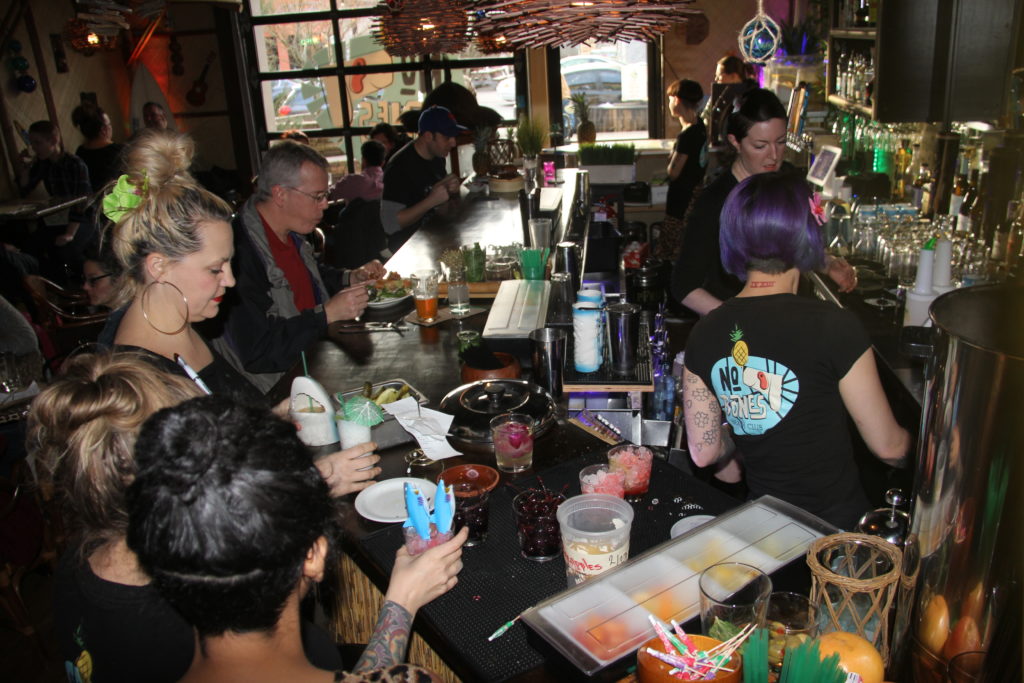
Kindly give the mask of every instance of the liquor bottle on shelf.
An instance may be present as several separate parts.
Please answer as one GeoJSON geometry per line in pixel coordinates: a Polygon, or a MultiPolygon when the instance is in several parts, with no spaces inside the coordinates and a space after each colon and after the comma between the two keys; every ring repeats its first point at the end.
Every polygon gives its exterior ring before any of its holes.
{"type": "Polygon", "coordinates": [[[912,204],[924,215],[926,208],[925,204],[926,200],[925,195],[927,191],[927,186],[932,182],[928,163],[921,163],[918,173],[914,180],[912,188],[912,204]]]}
{"type": "Polygon", "coordinates": [[[1005,220],[1001,222],[994,233],[990,257],[997,264],[1001,264],[1008,265],[1010,249],[1010,238],[1014,221],[1018,210],[1018,202],[1012,199],[1007,206],[1005,220]]]}
{"type": "Polygon", "coordinates": [[[859,0],[857,8],[855,12],[855,25],[858,27],[865,27],[869,26],[870,16],[870,10],[868,0],[859,0]]]}
{"type": "Polygon", "coordinates": [[[957,219],[956,232],[966,234],[972,232],[971,215],[975,205],[978,203],[979,185],[979,170],[975,168],[970,173],[970,178],[962,201],[960,205],[957,219]]]}
{"type": "Polygon", "coordinates": [[[959,171],[956,176],[950,199],[949,211],[949,215],[957,216],[964,199],[968,184],[967,173],[967,158],[961,155],[959,171]]]}
{"type": "Polygon", "coordinates": [[[895,182],[894,199],[899,200],[905,200],[907,197],[907,176],[912,158],[912,153],[910,149],[910,140],[905,138],[901,140],[901,146],[895,156],[895,182]]]}
{"type": "Polygon", "coordinates": [[[983,176],[979,175],[977,199],[974,202],[970,211],[970,232],[977,238],[985,239],[984,226],[984,220],[985,214],[988,209],[988,175],[983,176]]]}
{"type": "Polygon", "coordinates": [[[1016,206],[1009,229],[1006,264],[1009,276],[1019,279],[1022,275],[1020,265],[1024,257],[1024,201],[1010,202],[1016,206]]]}

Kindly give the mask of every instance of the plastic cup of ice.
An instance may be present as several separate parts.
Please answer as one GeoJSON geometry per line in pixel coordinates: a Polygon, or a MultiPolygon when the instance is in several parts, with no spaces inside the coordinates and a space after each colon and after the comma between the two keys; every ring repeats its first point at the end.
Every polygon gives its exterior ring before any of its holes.
{"type": "Polygon", "coordinates": [[[527,415],[512,413],[507,413],[494,417],[490,422],[495,452],[497,468],[502,471],[512,473],[524,471],[532,466],[533,448],[533,434],[536,424],[534,419],[527,415]]]}
{"type": "Polygon", "coordinates": [[[431,522],[430,527],[430,539],[423,539],[419,534],[414,527],[403,527],[405,546],[410,555],[417,555],[429,549],[446,542],[452,538],[455,534],[454,525],[450,528],[448,532],[441,534],[437,529],[435,525],[431,522]]]}
{"type": "Polygon", "coordinates": [[[371,427],[357,423],[353,421],[338,419],[337,423],[340,445],[342,450],[372,441],[371,431],[371,427]]]}
{"type": "Polygon", "coordinates": [[[587,466],[581,470],[579,476],[582,494],[603,494],[610,495],[624,499],[625,473],[620,471],[612,472],[607,464],[597,464],[587,466]]]}
{"type": "Polygon", "coordinates": [[[653,458],[653,454],[647,447],[630,444],[622,444],[611,449],[608,454],[610,470],[614,472],[623,472],[625,476],[625,497],[631,502],[636,502],[648,491],[650,480],[653,458]]]}

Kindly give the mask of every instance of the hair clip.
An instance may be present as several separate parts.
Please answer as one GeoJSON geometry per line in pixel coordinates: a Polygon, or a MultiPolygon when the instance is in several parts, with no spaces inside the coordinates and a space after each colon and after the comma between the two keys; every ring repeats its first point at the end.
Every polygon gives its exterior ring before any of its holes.
{"type": "Polygon", "coordinates": [[[821,203],[821,197],[816,191],[812,196],[808,197],[808,201],[812,217],[815,219],[819,226],[823,226],[826,221],[825,210],[821,203]]]}
{"type": "Polygon", "coordinates": [[[143,199],[148,190],[148,179],[144,173],[142,186],[135,185],[127,174],[122,174],[118,179],[116,184],[104,198],[102,203],[104,215],[115,223],[119,222],[127,212],[138,207],[142,203],[143,199]]]}

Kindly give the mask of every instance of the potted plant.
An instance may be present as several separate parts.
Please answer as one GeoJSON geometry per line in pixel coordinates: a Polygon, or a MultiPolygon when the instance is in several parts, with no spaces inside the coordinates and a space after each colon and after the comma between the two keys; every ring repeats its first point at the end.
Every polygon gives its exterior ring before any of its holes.
{"type": "Polygon", "coordinates": [[[474,153],[472,157],[472,164],[474,171],[478,177],[482,177],[487,176],[491,169],[491,157],[489,147],[494,132],[494,128],[489,126],[480,126],[474,130],[474,153]]]}
{"type": "Polygon", "coordinates": [[[543,146],[545,131],[540,125],[528,117],[520,115],[516,131],[517,142],[522,153],[524,177],[527,191],[531,190],[536,185],[537,158],[543,146]]]}
{"type": "Polygon", "coordinates": [[[579,166],[589,171],[591,184],[628,184],[635,181],[635,148],[633,144],[621,143],[608,145],[581,144],[579,151],[579,166]]]}
{"type": "Polygon", "coordinates": [[[594,143],[596,140],[597,133],[595,124],[590,120],[590,113],[589,104],[586,99],[586,95],[580,91],[570,96],[578,123],[576,131],[579,144],[590,143],[594,143]]]}

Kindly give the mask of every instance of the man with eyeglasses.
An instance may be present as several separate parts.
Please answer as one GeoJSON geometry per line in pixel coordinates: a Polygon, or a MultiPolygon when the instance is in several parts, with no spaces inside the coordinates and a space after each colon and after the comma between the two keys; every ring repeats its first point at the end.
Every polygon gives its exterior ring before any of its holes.
{"type": "Polygon", "coordinates": [[[298,361],[302,351],[325,334],[329,323],[357,318],[365,308],[369,297],[362,283],[382,277],[385,269],[376,259],[353,271],[340,271],[316,262],[312,247],[305,238],[319,225],[328,201],[328,162],[314,148],[291,141],[284,141],[271,148],[264,156],[254,195],[243,206],[234,220],[235,250],[232,266],[237,285],[226,293],[219,322],[224,330],[213,335],[216,348],[265,393],[298,361]]]}
{"type": "Polygon", "coordinates": [[[421,113],[418,122],[418,137],[395,154],[385,167],[381,208],[381,223],[388,238],[388,246],[393,253],[415,232],[430,211],[448,202],[450,197],[458,195],[460,180],[453,174],[446,174],[445,160],[456,144],[456,136],[468,128],[459,125],[451,111],[441,106],[431,106],[421,113]]]}

